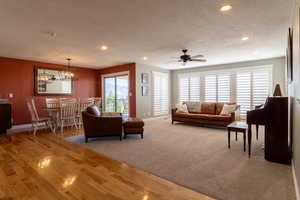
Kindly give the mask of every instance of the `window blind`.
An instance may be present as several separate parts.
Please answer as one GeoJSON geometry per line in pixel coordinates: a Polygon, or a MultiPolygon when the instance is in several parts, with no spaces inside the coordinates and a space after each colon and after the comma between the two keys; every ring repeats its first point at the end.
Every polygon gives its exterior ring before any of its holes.
{"type": "Polygon", "coordinates": [[[266,99],[270,93],[270,85],[267,83],[270,83],[270,72],[269,72],[266,70],[261,70],[263,71],[259,71],[253,72],[253,105],[252,109],[254,109],[254,106],[264,104],[266,99]]]}
{"type": "Polygon", "coordinates": [[[180,102],[189,101],[200,101],[200,85],[201,87],[200,81],[200,77],[180,77],[179,80],[179,98],[180,102]]]}
{"type": "Polygon", "coordinates": [[[216,75],[208,75],[206,76],[205,77],[205,102],[216,102],[217,100],[216,79],[216,75]]]}
{"type": "Polygon", "coordinates": [[[240,105],[240,111],[241,115],[245,115],[247,110],[250,110],[251,106],[251,72],[238,72],[236,76],[237,97],[237,104],[240,105]]]}
{"type": "Polygon", "coordinates": [[[166,73],[157,72],[153,72],[153,115],[156,116],[167,115],[169,112],[169,97],[168,84],[169,86],[168,74],[166,73]]]}
{"type": "Polygon", "coordinates": [[[272,86],[272,68],[271,64],[266,66],[260,66],[252,67],[223,71],[217,71],[213,72],[184,74],[184,76],[180,76],[178,84],[179,92],[179,100],[182,101],[223,102],[227,102],[234,101],[241,106],[241,115],[245,116],[247,111],[253,109],[257,105],[264,104],[267,97],[270,95],[272,86]]]}
{"type": "Polygon", "coordinates": [[[189,78],[185,78],[181,77],[180,79],[179,77],[179,100],[180,102],[189,101],[189,92],[190,94],[189,89],[190,91],[189,84],[189,78]]]}
{"type": "Polygon", "coordinates": [[[217,85],[218,89],[218,102],[230,102],[230,75],[228,74],[224,74],[222,75],[218,75],[218,81],[217,85]]]}

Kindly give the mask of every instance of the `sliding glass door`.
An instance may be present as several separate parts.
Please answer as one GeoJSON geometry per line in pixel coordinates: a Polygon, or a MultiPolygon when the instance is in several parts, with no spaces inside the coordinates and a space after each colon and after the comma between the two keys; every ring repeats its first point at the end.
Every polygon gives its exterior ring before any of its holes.
{"type": "Polygon", "coordinates": [[[124,115],[128,115],[129,106],[128,95],[128,91],[129,86],[128,81],[128,75],[118,75],[116,76],[112,76],[104,77],[103,83],[104,85],[104,111],[107,112],[119,112],[123,114],[124,115]]]}

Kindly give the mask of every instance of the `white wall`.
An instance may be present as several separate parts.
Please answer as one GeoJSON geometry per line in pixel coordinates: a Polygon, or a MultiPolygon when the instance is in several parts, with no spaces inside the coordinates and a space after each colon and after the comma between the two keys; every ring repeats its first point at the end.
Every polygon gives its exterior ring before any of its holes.
{"type": "Polygon", "coordinates": [[[172,107],[173,105],[174,107],[178,100],[178,75],[182,73],[199,72],[205,72],[219,70],[225,70],[237,68],[256,66],[267,65],[272,64],[273,66],[273,72],[272,76],[273,80],[273,90],[274,90],[276,83],[280,84],[281,90],[284,96],[285,94],[286,96],[286,72],[285,57],[280,57],[278,58],[266,59],[262,60],[243,62],[228,64],[203,67],[189,68],[190,69],[173,70],[171,73],[172,96],[172,107]]]}
{"type": "MultiPolygon", "coordinates": [[[[137,63],[136,66],[136,107],[137,117],[142,118],[146,118],[153,117],[152,110],[152,71],[163,72],[165,72],[169,74],[169,99],[171,99],[170,78],[170,72],[171,71],[160,68],[148,65],[140,64],[137,63]],[[141,78],[141,74],[143,73],[148,73],[149,75],[149,84],[147,84],[149,87],[149,95],[147,96],[142,96],[142,92],[141,85],[142,87],[141,78]]],[[[170,106],[170,101],[169,104],[170,106]]]]}
{"type": "MultiPolygon", "coordinates": [[[[299,11],[300,1],[296,0],[293,12],[292,22],[291,23],[293,26],[293,75],[294,79],[292,83],[288,85],[289,96],[291,97],[292,109],[292,113],[293,123],[292,127],[293,141],[293,160],[296,178],[299,184],[300,182],[300,139],[300,105],[297,101],[297,99],[300,99],[300,69],[299,52],[300,54],[299,47],[299,11]]],[[[300,189],[298,186],[298,190],[300,189]]]]}

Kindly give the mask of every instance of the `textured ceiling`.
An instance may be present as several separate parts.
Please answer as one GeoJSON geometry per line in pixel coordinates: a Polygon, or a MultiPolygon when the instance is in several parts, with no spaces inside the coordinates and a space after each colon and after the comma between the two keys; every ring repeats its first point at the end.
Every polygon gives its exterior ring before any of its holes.
{"type": "Polygon", "coordinates": [[[231,0],[233,9],[226,13],[222,13],[218,10],[224,1],[218,0],[90,0],[86,1],[78,0],[0,0],[0,56],[19,58],[62,64],[66,64],[65,57],[72,57],[72,65],[96,68],[131,62],[148,64],[170,69],[177,69],[185,67],[200,66],[259,59],[282,56],[285,54],[286,36],[292,0],[231,0]],[[206,63],[195,63],[184,66],[172,61],[174,57],[180,56],[182,47],[190,49],[190,54],[204,54],[207,61],[206,63]],[[98,47],[104,44],[110,48],[106,51],[101,51],[98,47]],[[246,35],[250,37],[248,41],[241,41],[241,37],[246,35]],[[54,32],[57,36],[51,37],[47,32],[54,32]],[[142,60],[144,56],[150,57],[147,61],[142,60]]]}

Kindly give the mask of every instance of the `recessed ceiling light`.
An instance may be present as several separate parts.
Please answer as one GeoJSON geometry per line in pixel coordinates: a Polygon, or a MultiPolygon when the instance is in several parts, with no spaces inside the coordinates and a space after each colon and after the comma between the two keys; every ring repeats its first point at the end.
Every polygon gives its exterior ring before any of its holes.
{"type": "Polygon", "coordinates": [[[148,57],[143,57],[143,60],[148,60],[148,57]]]}
{"type": "Polygon", "coordinates": [[[232,6],[229,4],[224,4],[220,9],[220,11],[224,12],[228,11],[232,9],[232,6]]]}
{"type": "Polygon", "coordinates": [[[105,45],[102,45],[101,48],[101,50],[105,51],[106,50],[109,48],[105,45]]]}
{"type": "Polygon", "coordinates": [[[245,41],[249,39],[249,37],[245,36],[240,39],[243,41],[245,41]]]}

